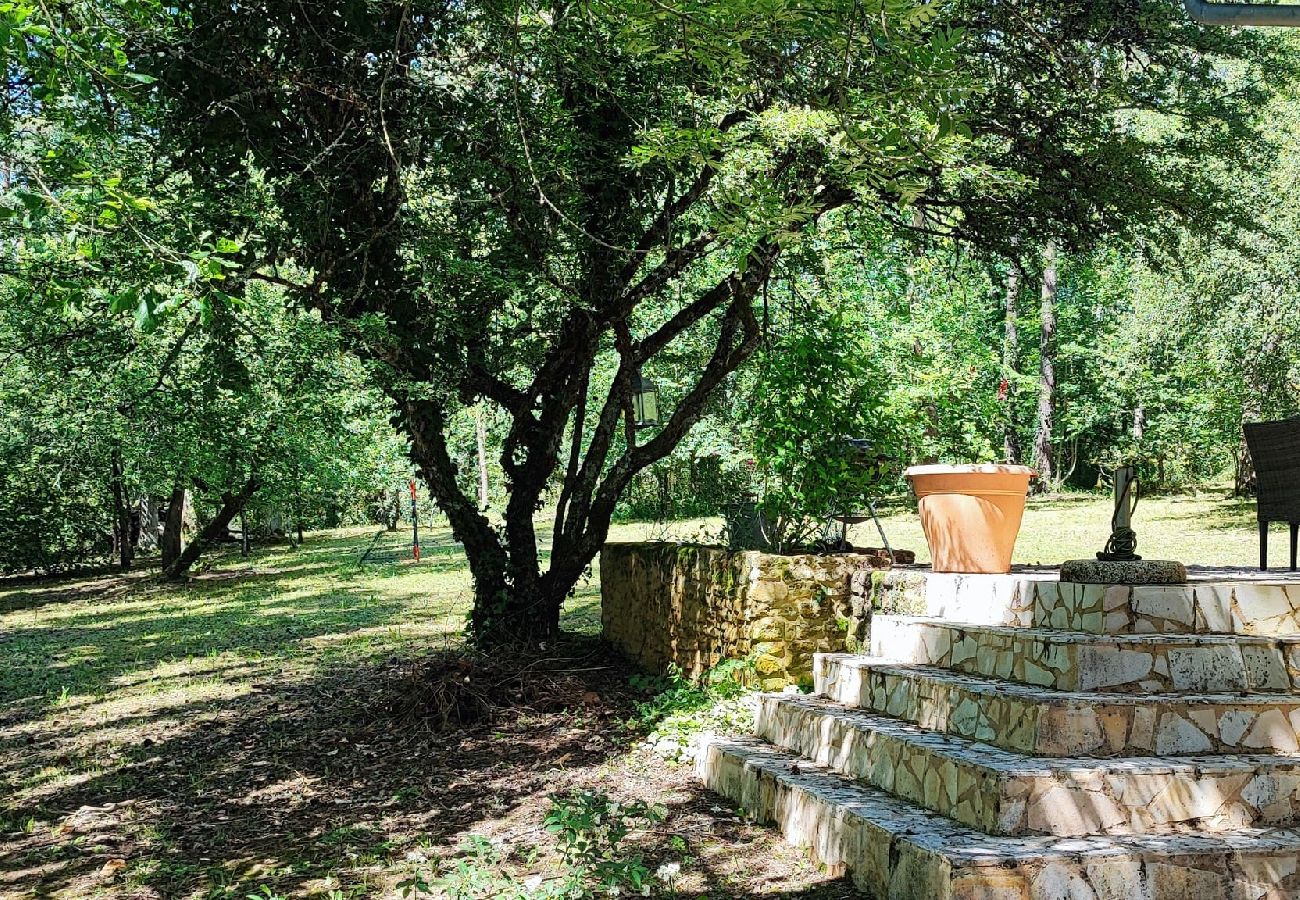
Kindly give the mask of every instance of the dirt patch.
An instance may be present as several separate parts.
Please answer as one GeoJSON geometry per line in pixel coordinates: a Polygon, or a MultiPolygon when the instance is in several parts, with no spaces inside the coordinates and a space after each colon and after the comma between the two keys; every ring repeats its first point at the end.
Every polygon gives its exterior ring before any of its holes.
{"type": "MultiPolygon", "coordinates": [[[[452,650],[331,668],[311,678],[264,681],[239,697],[200,704],[154,723],[140,721],[120,745],[85,749],[84,775],[6,807],[0,844],[0,897],[99,896],[118,898],[243,897],[265,887],[282,896],[396,896],[394,886],[414,872],[431,870],[470,832],[495,838],[521,862],[537,851],[540,865],[552,844],[540,825],[552,794],[583,788],[664,805],[669,817],[639,840],[650,864],[679,866],[678,896],[722,898],[763,896],[848,897],[852,891],[811,868],[770,831],[745,824],[725,802],[697,787],[686,771],[627,749],[641,736],[634,722],[637,699],[626,665],[591,639],[573,639],[543,656],[505,661],[461,659],[452,650]]],[[[56,753],[60,735],[39,731],[0,746],[0,763],[20,754],[56,753]]]]}
{"type": "Polygon", "coordinates": [[[533,652],[494,655],[469,653],[450,649],[402,667],[393,696],[385,702],[385,708],[397,720],[413,728],[438,732],[494,724],[505,719],[561,713],[585,708],[598,709],[606,703],[601,695],[592,690],[588,680],[603,671],[619,671],[623,666],[588,649],[587,654],[576,657],[533,652]]]}

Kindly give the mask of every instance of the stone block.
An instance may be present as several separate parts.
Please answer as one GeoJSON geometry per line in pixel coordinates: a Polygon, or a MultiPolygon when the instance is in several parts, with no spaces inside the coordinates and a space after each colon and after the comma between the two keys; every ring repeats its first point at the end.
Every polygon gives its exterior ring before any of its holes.
{"type": "Polygon", "coordinates": [[[1166,560],[1105,561],[1093,559],[1069,560],[1061,565],[1060,581],[1096,585],[1124,585],[1181,584],[1187,582],[1187,571],[1182,563],[1166,560]]]}

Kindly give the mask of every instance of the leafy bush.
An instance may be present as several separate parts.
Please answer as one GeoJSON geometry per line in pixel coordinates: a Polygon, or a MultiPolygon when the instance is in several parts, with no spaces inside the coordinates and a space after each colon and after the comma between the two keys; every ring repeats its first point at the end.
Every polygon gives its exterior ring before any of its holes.
{"type": "Polygon", "coordinates": [[[848,337],[852,332],[838,310],[826,309],[820,318],[812,319],[776,338],[763,356],[754,386],[751,424],[758,510],[764,525],[764,544],[780,553],[808,544],[832,515],[859,511],[882,473],[876,458],[890,455],[892,438],[881,417],[885,378],[876,368],[869,348],[848,337]],[[865,454],[847,442],[846,438],[867,438],[873,450],[865,454]]]}
{"type": "Polygon", "coordinates": [[[112,526],[106,487],[102,481],[78,476],[85,461],[70,454],[64,460],[47,448],[30,445],[6,447],[0,453],[0,575],[33,570],[41,574],[69,570],[82,565],[107,562],[112,551],[112,526]]]}
{"type": "Polygon", "coordinates": [[[664,821],[666,810],[640,802],[620,803],[603,794],[586,791],[576,791],[552,800],[552,807],[544,822],[545,829],[559,838],[562,858],[572,868],[578,883],[587,889],[594,885],[610,893],[627,886],[640,894],[649,881],[650,874],[640,855],[629,853],[621,847],[631,831],[664,821]]]}
{"type": "MultiPolygon", "coordinates": [[[[750,489],[751,478],[748,469],[737,456],[733,448],[707,446],[686,448],[709,455],[672,455],[638,474],[620,499],[616,517],[622,521],[669,521],[700,516],[714,515],[750,489]]],[[[714,444],[721,443],[722,435],[715,435],[714,444]]]]}

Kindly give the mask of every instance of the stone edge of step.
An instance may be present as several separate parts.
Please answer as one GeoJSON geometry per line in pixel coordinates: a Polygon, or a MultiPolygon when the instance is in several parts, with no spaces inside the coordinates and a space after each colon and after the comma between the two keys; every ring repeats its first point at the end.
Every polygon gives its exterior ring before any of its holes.
{"type": "Polygon", "coordinates": [[[1280,705],[1300,707],[1300,693],[1251,691],[1215,693],[1159,692],[1138,693],[1065,691],[964,673],[938,667],[858,654],[844,653],[816,653],[813,672],[820,684],[826,665],[843,665],[911,678],[923,678],[933,681],[959,685],[979,693],[991,693],[1021,698],[1034,703],[1068,703],[1092,705],[1133,705],[1159,703],[1197,705],[1280,705]]]}
{"type": "Polygon", "coordinates": [[[890,624],[942,628],[967,634],[986,633],[1001,636],[1007,635],[1028,637],[1047,643],[1078,644],[1158,645],[1229,646],[1249,646],[1300,645],[1300,634],[1288,635],[1261,635],[1209,632],[1166,632],[1100,633],[1044,627],[1027,627],[959,622],[932,616],[883,614],[874,617],[873,622],[882,620],[890,624]]]}
{"type": "MultiPolygon", "coordinates": [[[[1127,775],[1224,775],[1256,771],[1262,768],[1300,769],[1300,757],[1283,754],[1221,754],[1180,757],[1035,757],[947,733],[930,731],[903,720],[813,696],[770,693],[760,695],[760,701],[794,706],[814,716],[839,719],[855,730],[877,732],[935,755],[984,769],[1005,778],[1030,777],[1055,777],[1103,772],[1127,775]]],[[[767,734],[769,743],[777,744],[767,734]]],[[[796,748],[781,747],[792,752],[796,748]]]]}
{"type": "Polygon", "coordinates": [[[1017,865],[1058,859],[1087,860],[1123,855],[1157,858],[1193,854],[1300,853],[1300,830],[1280,828],[1251,828],[1209,833],[1188,830],[1154,834],[1128,834],[1080,837],[1026,836],[992,836],[960,824],[799,757],[783,753],[758,740],[718,738],[702,746],[696,775],[712,790],[708,772],[714,753],[729,754],[746,767],[842,812],[864,820],[898,840],[908,842],[929,853],[943,857],[956,868],[1017,865]]]}

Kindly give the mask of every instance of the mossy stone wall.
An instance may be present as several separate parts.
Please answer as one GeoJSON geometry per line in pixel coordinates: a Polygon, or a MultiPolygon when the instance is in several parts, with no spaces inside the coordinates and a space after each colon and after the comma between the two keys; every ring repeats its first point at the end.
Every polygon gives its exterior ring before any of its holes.
{"type": "Polygon", "coordinates": [[[911,604],[908,593],[885,589],[884,572],[872,568],[870,557],[856,554],[784,556],[753,551],[730,552],[725,548],[667,542],[607,543],[600,556],[603,636],[648,670],[664,672],[672,662],[693,679],[725,660],[752,657],[761,688],[769,690],[811,682],[813,653],[855,651],[867,645],[872,610],[911,604]]]}

